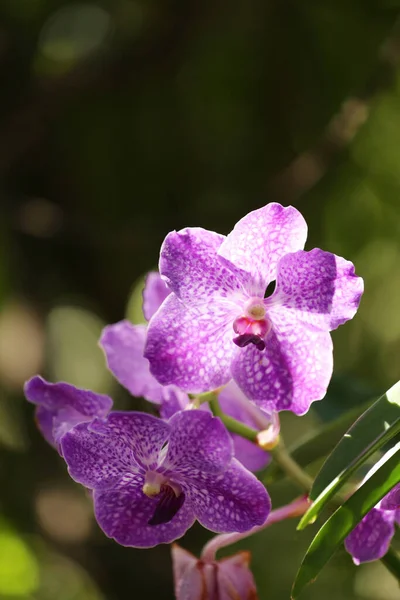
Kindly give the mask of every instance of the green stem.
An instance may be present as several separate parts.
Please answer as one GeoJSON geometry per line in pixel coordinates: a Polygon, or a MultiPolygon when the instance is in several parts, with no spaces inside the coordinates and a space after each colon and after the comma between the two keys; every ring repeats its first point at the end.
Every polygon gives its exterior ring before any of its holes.
{"type": "Polygon", "coordinates": [[[219,404],[217,394],[213,393],[210,393],[209,404],[212,412],[215,416],[219,417],[226,427],[231,433],[235,433],[246,439],[247,439],[257,444],[257,439],[258,431],[249,427],[246,425],[227,415],[223,412],[219,404]]]}
{"type": "Polygon", "coordinates": [[[292,481],[296,483],[302,490],[309,492],[313,484],[313,480],[300,466],[291,456],[287,450],[281,438],[279,442],[270,452],[273,459],[292,481]]]}

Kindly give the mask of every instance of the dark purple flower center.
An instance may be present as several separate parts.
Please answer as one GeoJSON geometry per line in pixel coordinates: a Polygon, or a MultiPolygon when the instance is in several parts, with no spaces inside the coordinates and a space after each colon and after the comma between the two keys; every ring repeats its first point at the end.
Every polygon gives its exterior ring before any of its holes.
{"type": "Polygon", "coordinates": [[[153,515],[148,522],[148,525],[158,525],[170,522],[183,505],[185,498],[185,494],[182,492],[177,495],[170,485],[164,484],[161,488],[160,492],[158,496],[158,501],[153,515]]]}
{"type": "Polygon", "coordinates": [[[236,319],[233,324],[234,333],[240,334],[237,337],[233,338],[233,342],[238,346],[242,348],[250,344],[254,344],[258,350],[263,351],[266,347],[265,342],[265,338],[270,329],[270,323],[266,318],[260,319],[254,319],[248,316],[243,316],[236,319]]]}

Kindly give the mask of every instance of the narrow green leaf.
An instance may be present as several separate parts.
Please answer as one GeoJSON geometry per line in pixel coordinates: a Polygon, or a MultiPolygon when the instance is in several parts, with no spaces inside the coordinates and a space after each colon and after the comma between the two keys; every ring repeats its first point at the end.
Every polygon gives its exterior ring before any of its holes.
{"type": "Polygon", "coordinates": [[[354,460],[327,486],[310,507],[297,526],[297,530],[302,530],[309,524],[313,523],[318,517],[323,509],[327,504],[342,488],[352,475],[357,472],[361,465],[365,463],[370,457],[394,437],[400,433],[400,417],[394,424],[385,431],[372,443],[354,460]]]}
{"type": "Polygon", "coordinates": [[[386,453],[372,469],[373,473],[353,495],[340,507],[333,514],[320,529],[309,547],[298,572],[292,591],[292,599],[296,599],[306,586],[316,579],[319,573],[332,556],[338,547],[361,520],[400,480],[400,444],[397,444],[393,449],[386,453]]]}
{"type": "Polygon", "coordinates": [[[311,500],[315,500],[331,483],[337,477],[364,453],[368,451],[369,446],[384,435],[387,430],[400,420],[400,382],[398,382],[361,415],[339,442],[322,467],[314,482],[310,495],[311,500]]]}

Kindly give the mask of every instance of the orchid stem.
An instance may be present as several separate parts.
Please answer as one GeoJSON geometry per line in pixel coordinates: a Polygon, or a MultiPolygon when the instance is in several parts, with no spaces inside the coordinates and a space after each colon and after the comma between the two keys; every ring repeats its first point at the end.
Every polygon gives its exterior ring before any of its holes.
{"type": "Polygon", "coordinates": [[[200,558],[205,561],[214,561],[217,551],[222,548],[226,547],[261,531],[273,524],[286,519],[303,515],[310,506],[310,502],[306,496],[302,496],[294,501],[290,504],[275,510],[271,511],[266,521],[263,525],[257,526],[248,531],[240,533],[235,533],[221,534],[214,537],[205,545],[200,558]]]}
{"type": "Polygon", "coordinates": [[[225,414],[222,410],[219,404],[217,394],[213,393],[210,393],[209,405],[214,416],[219,417],[226,427],[231,433],[235,433],[246,439],[247,439],[257,444],[257,436],[259,432],[257,430],[253,429],[231,417],[225,414]]]}
{"type": "Polygon", "coordinates": [[[279,443],[274,448],[270,450],[273,459],[293,482],[297,484],[299,488],[308,492],[310,491],[314,480],[308,475],[292,457],[284,445],[282,438],[280,438],[279,443]]]}

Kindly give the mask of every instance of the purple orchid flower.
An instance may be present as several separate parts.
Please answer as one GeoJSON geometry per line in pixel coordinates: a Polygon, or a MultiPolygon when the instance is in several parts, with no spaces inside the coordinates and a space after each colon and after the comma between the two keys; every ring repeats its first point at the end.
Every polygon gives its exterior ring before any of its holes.
{"type": "MultiPolygon", "coordinates": [[[[174,385],[162,386],[150,372],[148,360],[144,356],[144,350],[147,332],[147,327],[143,325],[134,325],[126,320],[105,327],[101,335],[100,344],[105,354],[108,367],[119,382],[134,396],[143,397],[149,401],[159,405],[161,417],[167,419],[179,411],[188,407],[190,403],[189,395],[174,385]]],[[[252,405],[234,382],[230,382],[220,393],[220,404],[226,414],[252,427],[259,429],[267,429],[271,423],[271,418],[260,409],[252,405]]],[[[232,438],[234,442],[235,456],[245,467],[252,471],[257,471],[266,467],[270,460],[270,456],[263,450],[251,442],[233,433],[232,438]]],[[[164,300],[170,293],[165,284],[157,272],[150,272],[147,277],[143,293],[143,310],[146,318],[150,319],[161,305],[164,300]]]]}
{"type": "Polygon", "coordinates": [[[62,436],[77,424],[93,420],[95,417],[104,418],[112,408],[112,399],[105,395],[95,393],[91,391],[77,388],[72,385],[63,382],[55,383],[48,382],[39,376],[35,376],[25,383],[24,392],[28,401],[36,405],[36,420],[39,428],[45,439],[52,445],[59,449],[59,443],[62,436]]]}
{"type": "Polygon", "coordinates": [[[345,541],[345,548],[351,554],[353,561],[356,565],[380,559],[385,555],[388,549],[395,532],[395,523],[400,524],[400,484],[398,484],[362,519],[351,533],[347,537],[345,541]]]}
{"type": "Polygon", "coordinates": [[[168,234],[162,246],[159,266],[161,275],[172,292],[153,316],[149,325],[145,353],[150,362],[151,372],[162,385],[176,385],[187,392],[200,393],[219,388],[233,378],[247,396],[268,411],[290,410],[299,415],[306,413],[312,402],[324,397],[332,372],[332,344],[329,332],[353,317],[357,310],[363,290],[362,279],[355,276],[353,264],[331,253],[318,249],[303,251],[307,233],[307,226],[301,214],[294,208],[272,203],[245,216],[227,237],[199,228],[189,228],[168,234]],[[266,288],[276,279],[275,293],[265,299],[266,288]]]}
{"type": "Polygon", "coordinates": [[[206,561],[198,558],[174,543],[171,549],[173,565],[175,594],[176,600],[258,600],[257,592],[254,578],[249,568],[250,558],[250,552],[240,552],[234,555],[220,560],[206,561]]]}
{"type": "Polygon", "coordinates": [[[72,478],[92,490],[96,518],[103,531],[122,545],[146,548],[162,543],[169,543],[183,535],[196,519],[206,528],[220,532],[245,531],[265,522],[270,510],[270,499],[263,485],[234,458],[231,439],[220,420],[203,411],[180,411],[167,422],[148,414],[135,412],[113,412],[105,419],[77,425],[61,438],[62,451],[72,478]]]}

